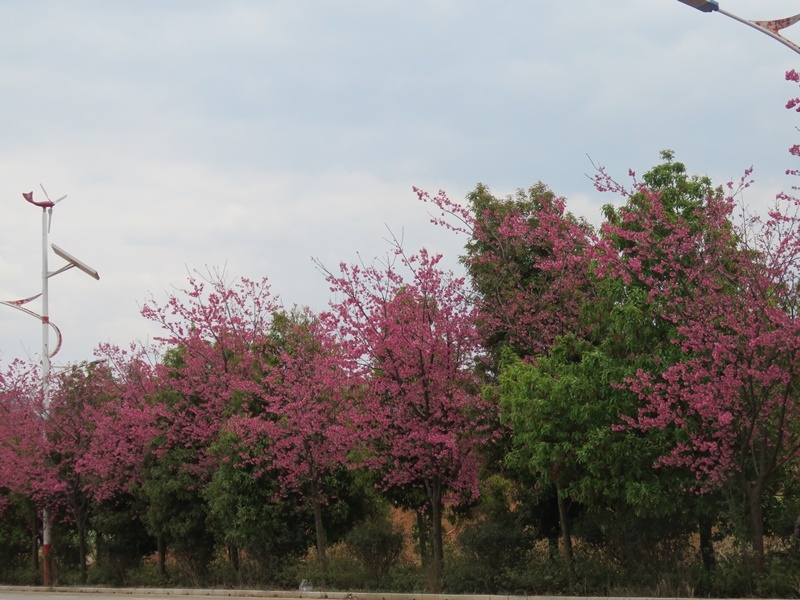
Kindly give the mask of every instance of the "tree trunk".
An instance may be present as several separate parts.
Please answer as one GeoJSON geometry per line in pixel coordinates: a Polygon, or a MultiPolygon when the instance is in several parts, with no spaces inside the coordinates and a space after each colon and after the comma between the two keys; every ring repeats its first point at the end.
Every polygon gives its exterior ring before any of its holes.
{"type": "Polygon", "coordinates": [[[700,545],[700,553],[705,570],[711,570],[715,568],[716,562],[712,536],[713,534],[713,522],[711,518],[705,515],[701,515],[698,520],[700,545]]]}
{"type": "Polygon", "coordinates": [[[749,507],[751,541],[753,556],[753,560],[755,571],[760,574],[764,572],[765,562],[764,532],[761,491],[761,487],[757,485],[753,486],[745,485],[745,494],[747,498],[749,507]]]}
{"type": "Polygon", "coordinates": [[[88,577],[87,562],[87,552],[86,529],[85,524],[77,524],[78,534],[79,556],[80,582],[84,585],[86,582],[88,577]]]}
{"type": "Polygon", "coordinates": [[[38,574],[39,570],[39,521],[36,512],[34,511],[32,516],[31,533],[31,551],[32,565],[34,572],[38,574]]]}
{"type": "Polygon", "coordinates": [[[159,534],[157,537],[158,567],[158,572],[161,577],[167,577],[166,562],[166,542],[163,534],[159,534]]]}
{"type": "Polygon", "coordinates": [[[563,497],[560,483],[556,478],[556,491],[558,506],[561,534],[565,561],[567,566],[570,583],[574,583],[574,565],[570,526],[566,504],[563,497]]]}
{"type": "Polygon", "coordinates": [[[232,571],[238,575],[240,568],[240,560],[239,551],[238,547],[234,544],[230,544],[227,546],[229,561],[232,571]]]}
{"type": "Polygon", "coordinates": [[[423,567],[427,567],[430,562],[429,539],[429,526],[422,511],[422,507],[415,509],[417,524],[419,545],[421,562],[423,567]]]}
{"type": "Polygon", "coordinates": [[[326,554],[327,544],[322,515],[322,501],[317,481],[312,469],[311,486],[311,492],[315,526],[317,553],[320,567],[324,576],[327,572],[327,558],[326,554]]]}
{"type": "Polygon", "coordinates": [[[237,586],[241,586],[242,582],[242,578],[240,570],[240,555],[238,546],[234,544],[228,544],[227,548],[230,566],[236,578],[237,586]]]}
{"type": "Polygon", "coordinates": [[[435,480],[430,487],[431,516],[432,524],[432,548],[433,552],[431,568],[430,593],[436,593],[440,592],[444,563],[443,538],[443,514],[441,482],[435,480]]]}

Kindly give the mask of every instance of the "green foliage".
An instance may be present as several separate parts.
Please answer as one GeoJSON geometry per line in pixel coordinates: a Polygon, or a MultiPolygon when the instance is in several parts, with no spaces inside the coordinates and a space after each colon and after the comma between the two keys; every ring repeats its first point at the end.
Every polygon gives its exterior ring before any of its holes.
{"type": "Polygon", "coordinates": [[[32,523],[35,517],[35,510],[30,501],[18,495],[2,491],[0,495],[0,536],[0,580],[13,579],[24,575],[25,568],[31,566],[32,528],[32,523]]]}
{"type": "Polygon", "coordinates": [[[500,377],[503,414],[514,432],[513,445],[506,459],[511,467],[528,471],[542,489],[557,480],[570,497],[590,505],[599,502],[626,502],[637,510],[659,510],[658,504],[664,502],[662,480],[653,473],[652,465],[658,455],[654,439],[645,439],[639,433],[613,428],[621,423],[618,415],[630,407],[631,397],[615,386],[632,368],[588,341],[567,334],[559,340],[549,356],[538,358],[535,363],[525,362],[508,355],[500,377]]]}
{"type": "Polygon", "coordinates": [[[180,567],[202,576],[214,553],[214,539],[207,525],[208,508],[199,488],[197,478],[182,467],[193,460],[192,451],[184,448],[173,448],[158,458],[152,456],[141,485],[137,492],[144,499],[147,508],[142,517],[148,533],[154,537],[163,536],[167,544],[178,555],[180,567]]]}
{"type": "Polygon", "coordinates": [[[267,565],[304,554],[308,548],[310,531],[314,528],[310,512],[290,501],[281,501],[278,497],[279,487],[276,477],[266,474],[256,477],[252,469],[234,465],[228,460],[223,460],[207,485],[202,491],[202,496],[208,505],[209,527],[220,545],[234,545],[267,565]]]}
{"type": "Polygon", "coordinates": [[[458,586],[473,593],[495,593],[505,590],[505,578],[508,572],[518,565],[521,558],[529,552],[533,542],[531,532],[514,526],[514,515],[508,514],[504,518],[499,515],[481,520],[465,529],[459,534],[458,543],[460,552],[454,562],[456,566],[451,568],[446,583],[448,589],[458,586]]]}
{"type": "MultiPolygon", "coordinates": [[[[486,185],[480,183],[466,197],[468,207],[474,218],[471,237],[465,246],[465,254],[461,257],[477,295],[482,314],[479,324],[488,358],[479,364],[487,381],[494,381],[503,349],[511,348],[519,356],[524,357],[530,355],[530,346],[513,330],[519,327],[520,310],[525,312],[525,307],[520,304],[520,297],[535,298],[543,294],[559,275],[543,270],[541,261],[552,258],[554,240],[538,236],[535,241],[513,239],[506,232],[509,223],[520,221],[527,223],[530,232],[536,231],[541,222],[541,216],[563,201],[545,183],[539,182],[526,190],[518,189],[515,194],[500,198],[493,196],[486,185]]],[[[575,225],[574,231],[587,233],[592,229],[589,224],[567,212],[562,215],[562,222],[575,225]]],[[[530,308],[538,312],[554,309],[546,304],[530,308]]]]}
{"type": "Polygon", "coordinates": [[[128,574],[140,564],[142,559],[152,554],[156,549],[155,539],[147,530],[141,518],[145,508],[141,500],[131,495],[125,495],[97,504],[91,518],[91,526],[95,535],[95,566],[89,573],[89,583],[100,582],[117,586],[128,585],[128,574]]]}
{"type": "MultiPolygon", "coordinates": [[[[586,336],[564,335],[545,354],[523,362],[510,353],[504,354],[499,381],[503,416],[514,432],[507,462],[515,468],[528,470],[541,487],[558,481],[564,494],[589,506],[601,507],[622,504],[637,515],[653,517],[697,511],[695,499],[681,493],[691,475],[678,469],[653,469],[653,463],[686,434],[676,430],[652,430],[646,433],[626,427],[625,415],[635,417],[640,404],[637,397],[624,389],[625,380],[640,371],[657,373],[682,357],[672,341],[676,334],[675,326],[655,316],[646,286],[616,278],[596,279],[593,299],[583,307],[586,336]]],[[[674,161],[672,152],[662,152],[664,162],[643,175],[643,184],[666,200],[667,214],[693,220],[693,215],[701,209],[709,196],[721,194],[706,177],[687,176],[685,165],[674,161]]],[[[639,226],[634,218],[623,220],[621,211],[607,205],[604,212],[608,221],[636,230],[639,226]]],[[[647,194],[638,191],[627,198],[626,211],[637,215],[649,202],[647,194]]]]}
{"type": "MultiPolygon", "coordinates": [[[[669,215],[693,221],[697,211],[702,208],[709,197],[721,198],[722,192],[721,188],[715,187],[708,176],[688,175],[685,165],[674,160],[674,152],[665,149],[661,154],[662,163],[654,167],[642,176],[642,183],[648,190],[659,193],[669,215]]],[[[647,195],[641,192],[630,195],[626,203],[626,210],[641,211],[648,203],[647,195]]],[[[603,212],[605,219],[614,224],[621,224],[621,213],[611,205],[604,205],[603,212]]]]}
{"type": "Polygon", "coordinates": [[[371,477],[357,470],[353,470],[344,464],[329,476],[323,483],[330,494],[330,499],[324,509],[324,517],[328,539],[331,545],[343,540],[353,526],[363,520],[366,515],[379,515],[383,500],[377,492],[371,477]]]}
{"type": "Polygon", "coordinates": [[[390,569],[399,559],[403,551],[405,538],[403,532],[389,521],[386,517],[377,517],[363,521],[352,528],[345,538],[346,544],[355,557],[359,560],[366,572],[374,589],[380,589],[390,569]]]}
{"type": "Polygon", "coordinates": [[[605,507],[593,507],[575,521],[574,532],[592,551],[602,555],[617,566],[621,575],[630,585],[639,584],[641,578],[647,579],[651,577],[652,565],[657,565],[665,572],[674,571],[697,556],[697,552],[693,550],[689,539],[696,527],[691,514],[681,515],[677,514],[661,517],[639,516],[632,512],[605,507]]]}
{"type": "MultiPolygon", "coordinates": [[[[496,198],[485,184],[480,183],[466,197],[469,207],[476,218],[476,228],[480,230],[465,245],[466,255],[462,260],[467,264],[469,274],[477,291],[483,298],[492,299],[500,297],[508,291],[502,288],[509,283],[498,278],[493,265],[487,265],[476,259],[489,252],[493,252],[502,237],[498,230],[506,218],[511,214],[520,214],[535,225],[535,215],[544,203],[552,203],[557,196],[541,181],[526,190],[518,189],[515,194],[502,198],[496,198]]],[[[530,284],[538,273],[535,264],[535,258],[546,254],[546,248],[516,248],[514,255],[506,257],[509,264],[514,264],[521,275],[521,282],[530,284]]],[[[488,341],[490,346],[500,343],[506,338],[503,337],[488,341]]]]}

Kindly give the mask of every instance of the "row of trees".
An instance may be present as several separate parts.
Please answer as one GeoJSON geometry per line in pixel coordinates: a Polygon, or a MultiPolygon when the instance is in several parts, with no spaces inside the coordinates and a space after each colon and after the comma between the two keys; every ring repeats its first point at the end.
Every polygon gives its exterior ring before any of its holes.
{"type": "Polygon", "coordinates": [[[746,499],[755,569],[764,570],[764,506],[797,477],[800,440],[798,389],[800,362],[796,288],[800,253],[799,201],[782,194],[764,219],[743,211],[734,217],[736,195],[749,185],[749,171],[736,188],[715,188],[707,178],[689,177],[670,152],[663,152],[664,161],[627,190],[600,170],[595,178],[596,188],[625,197],[623,207],[605,206],[605,222],[597,232],[565,211],[564,201],[540,185],[506,200],[495,199],[480,185],[471,195],[469,210],[449,201],[446,196],[420,196],[443,209],[443,222],[470,235],[465,263],[480,295],[479,325],[494,357],[492,366],[504,422],[511,427],[512,437],[506,464],[531,471],[539,485],[554,485],[559,504],[562,545],[567,563],[572,564],[572,544],[565,500],[571,498],[589,506],[622,504],[638,514],[694,514],[706,562],[712,562],[711,533],[722,505],[712,502],[718,491],[734,484],[746,499]]]}
{"type": "MultiPolygon", "coordinates": [[[[303,308],[284,310],[265,281],[229,280],[219,271],[197,276],[163,303],[150,299],[141,312],[165,332],[153,346],[99,347],[97,362],[67,368],[54,378],[51,402],[43,404],[35,365],[13,361],[0,376],[0,486],[5,514],[29,519],[34,558],[38,510],[47,505],[74,531],[82,579],[86,579],[89,550],[97,564],[124,546],[134,559],[154,552],[163,573],[169,548],[201,570],[221,548],[236,571],[243,552],[264,562],[305,553],[312,537],[322,574],[327,572],[329,544],[382,505],[394,504],[417,514],[417,542],[436,590],[445,572],[445,516],[469,518],[474,526],[489,519],[551,541],[573,588],[581,565],[578,555],[593,544],[608,549],[614,528],[668,526],[640,539],[656,545],[695,535],[706,570],[716,565],[714,536],[744,517],[753,572],[767,571],[765,536],[789,530],[800,457],[800,324],[797,317],[797,278],[800,265],[800,202],[784,194],[764,214],[750,214],[735,202],[750,184],[748,171],[739,183],[716,188],[708,178],[689,175],[668,151],[661,163],[626,188],[598,169],[594,185],[624,202],[604,209],[605,220],[598,230],[566,211],[566,202],[542,184],[499,199],[481,184],[467,197],[467,206],[418,190],[420,199],[437,207],[436,222],[465,236],[465,278],[456,277],[425,250],[409,255],[397,243],[383,262],[339,266],[335,272],[318,265],[334,293],[329,309],[318,314],[303,308]],[[502,510],[480,510],[480,490],[496,489],[498,478],[507,484],[502,510]],[[578,517],[597,526],[583,530],[576,545],[572,522],[578,517]],[[543,517],[552,505],[555,528],[543,517]]],[[[526,560],[525,545],[513,545],[517,563],[526,560]]]]}
{"type": "Polygon", "coordinates": [[[164,328],[156,347],[99,347],[100,361],[62,371],[53,383],[49,406],[43,406],[35,368],[23,362],[12,362],[2,379],[2,487],[65,516],[72,523],[79,538],[81,573],[86,577],[86,538],[91,518],[103,504],[138,506],[147,533],[156,539],[162,569],[168,543],[192,545],[207,532],[209,507],[234,564],[241,549],[268,555],[277,536],[299,536],[286,542],[301,550],[305,524],[296,522],[297,531],[263,531],[303,504],[312,512],[317,558],[325,570],[328,538],[322,512],[341,498],[343,482],[354,468],[368,471],[372,484],[419,510],[430,524],[431,565],[440,574],[443,560],[443,506],[473,499],[478,491],[479,449],[496,435],[494,407],[480,396],[480,382],[473,366],[480,347],[463,281],[439,268],[440,258],[423,251],[411,257],[398,248],[384,267],[341,266],[340,274],[327,273],[328,280],[341,299],[319,316],[304,308],[285,312],[272,295],[266,280],[229,282],[221,272],[189,280],[189,287],[161,304],[152,300],[143,306],[143,315],[164,328]],[[249,527],[261,531],[263,548],[252,548],[249,527]],[[245,490],[258,488],[255,499],[245,490]]]}

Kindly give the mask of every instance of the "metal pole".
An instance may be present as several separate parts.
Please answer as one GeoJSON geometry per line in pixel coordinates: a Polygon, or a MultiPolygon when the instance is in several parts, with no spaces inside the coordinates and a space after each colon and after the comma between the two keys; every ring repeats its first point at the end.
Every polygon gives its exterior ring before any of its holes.
{"type": "MultiPolygon", "coordinates": [[[[50,399],[49,394],[50,355],[49,348],[49,305],[48,282],[49,275],[48,266],[48,211],[43,206],[42,213],[42,314],[41,318],[42,324],[42,387],[44,416],[46,420],[49,416],[50,399]]],[[[53,583],[52,530],[52,516],[49,508],[45,507],[42,512],[43,532],[43,585],[50,587],[53,583]]]]}
{"type": "MultiPolygon", "coordinates": [[[[39,295],[15,301],[0,301],[1,304],[15,308],[40,319],[42,326],[42,377],[41,384],[42,390],[43,418],[46,422],[49,417],[50,403],[50,393],[49,389],[50,369],[49,330],[51,326],[55,329],[58,343],[52,355],[57,353],[61,345],[61,333],[49,320],[49,298],[48,279],[74,266],[96,279],[100,279],[97,271],[55,245],[53,249],[56,254],[67,261],[66,265],[51,273],[48,267],[48,242],[49,224],[53,207],[67,196],[63,196],[52,202],[42,186],[45,200],[35,202],[33,192],[23,193],[23,198],[29,203],[42,208],[42,293],[42,311],[41,316],[22,306],[36,299],[39,295]]],[[[43,538],[42,548],[43,552],[43,582],[45,586],[51,587],[54,581],[52,549],[52,525],[53,517],[49,507],[42,508],[43,538]]]]}

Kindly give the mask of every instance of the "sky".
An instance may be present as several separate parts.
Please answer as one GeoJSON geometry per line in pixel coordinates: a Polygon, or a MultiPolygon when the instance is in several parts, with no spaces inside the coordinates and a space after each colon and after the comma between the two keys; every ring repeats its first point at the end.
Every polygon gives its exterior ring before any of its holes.
{"type": "MultiPolygon", "coordinates": [[[[417,200],[413,186],[460,200],[481,181],[500,197],[541,181],[567,200],[568,210],[598,225],[601,205],[622,200],[594,191],[589,177],[600,164],[620,182],[627,182],[629,168],[641,174],[659,162],[659,151],[670,148],[691,173],[707,174],[718,184],[737,179],[752,165],[756,182],[742,201],[759,209],[796,183],[785,171],[799,166],[787,149],[800,141],[800,116],[783,106],[800,91],[783,77],[787,70],[800,67],[800,56],[776,41],[720,13],[703,13],[674,0],[494,0],[138,0],[0,1],[0,3],[0,301],[18,300],[41,292],[42,210],[25,202],[22,192],[68,198],[55,206],[48,239],[100,272],[99,282],[72,268],[49,279],[49,315],[63,333],[63,347],[52,360],[58,366],[91,359],[98,343],[145,343],[159,332],[138,313],[150,297],[162,304],[194,271],[223,270],[229,279],[267,277],[285,306],[304,305],[322,311],[332,296],[312,258],[329,267],[386,255],[392,234],[411,252],[423,247],[445,254],[444,263],[456,270],[464,239],[430,223],[430,207],[417,200]]],[[[41,324],[36,318],[0,305],[0,363],[41,357],[41,324]]],[[[778,19],[800,12],[800,0],[719,0],[723,9],[746,19],[778,19]]],[[[51,250],[47,256],[51,272],[64,264],[51,250]]],[[[800,22],[783,34],[800,43],[800,22]]],[[[40,313],[40,301],[27,305],[40,313]]]]}

